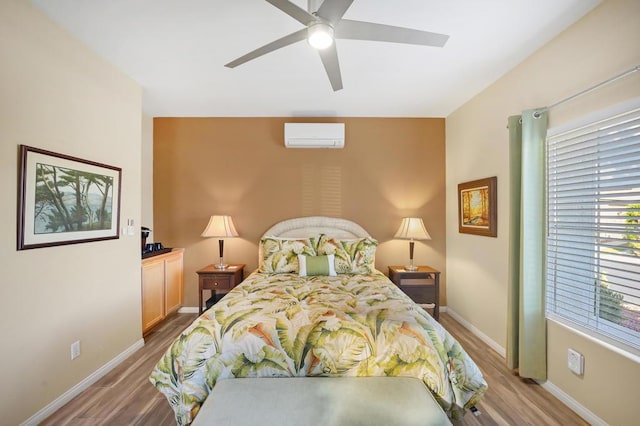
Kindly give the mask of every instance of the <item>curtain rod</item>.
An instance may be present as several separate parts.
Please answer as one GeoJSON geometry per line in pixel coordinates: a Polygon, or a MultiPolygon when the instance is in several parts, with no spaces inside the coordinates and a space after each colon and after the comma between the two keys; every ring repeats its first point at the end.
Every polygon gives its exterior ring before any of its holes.
{"type": "Polygon", "coordinates": [[[601,82],[582,91],[573,95],[556,102],[546,108],[549,110],[558,106],[588,93],[613,82],[623,78],[636,72],[640,71],[640,67],[638,65],[634,67],[606,80],[601,82]]]}

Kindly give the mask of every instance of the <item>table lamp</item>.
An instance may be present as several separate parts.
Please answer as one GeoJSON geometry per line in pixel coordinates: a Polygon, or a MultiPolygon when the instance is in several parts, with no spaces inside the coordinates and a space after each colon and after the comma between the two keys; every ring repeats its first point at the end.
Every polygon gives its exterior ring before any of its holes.
{"type": "Polygon", "coordinates": [[[401,239],[410,239],[410,260],[409,265],[404,268],[408,271],[414,271],[418,269],[413,263],[414,245],[414,240],[430,240],[431,238],[425,227],[422,218],[409,217],[407,218],[403,218],[401,225],[394,237],[401,239]]]}
{"type": "Polygon", "coordinates": [[[219,255],[220,259],[218,264],[214,265],[216,269],[226,269],[228,265],[223,263],[224,243],[223,238],[230,238],[237,237],[238,234],[233,224],[231,217],[227,215],[212,215],[208,224],[200,236],[205,237],[215,237],[219,238],[219,255]]]}

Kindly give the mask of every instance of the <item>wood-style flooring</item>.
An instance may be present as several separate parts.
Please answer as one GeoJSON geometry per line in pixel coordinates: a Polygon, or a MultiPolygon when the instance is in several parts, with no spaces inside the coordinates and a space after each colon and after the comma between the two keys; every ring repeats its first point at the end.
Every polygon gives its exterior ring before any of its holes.
{"type": "MultiPolygon", "coordinates": [[[[144,347],[56,412],[41,424],[46,425],[148,425],[156,426],[175,425],[173,414],[164,396],[157,391],[148,380],[150,372],[170,343],[196,316],[195,314],[175,314],[146,336],[144,347]]],[[[462,421],[453,422],[456,426],[475,425],[589,425],[585,421],[536,383],[513,375],[504,365],[504,359],[447,314],[440,314],[440,322],[462,345],[478,365],[489,385],[489,389],[477,408],[481,413],[478,417],[469,412],[462,421]]]]}

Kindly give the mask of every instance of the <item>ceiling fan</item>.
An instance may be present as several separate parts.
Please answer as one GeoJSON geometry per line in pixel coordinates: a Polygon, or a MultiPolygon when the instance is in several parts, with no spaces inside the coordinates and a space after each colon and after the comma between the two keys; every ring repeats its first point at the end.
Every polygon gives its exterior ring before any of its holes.
{"type": "Polygon", "coordinates": [[[318,50],[322,62],[334,91],[342,90],[343,86],[336,47],[334,39],[351,39],[390,42],[438,47],[443,47],[448,39],[448,35],[388,25],[343,19],[344,15],[354,0],[324,0],[318,8],[315,0],[308,0],[308,11],[287,0],[265,0],[307,27],[265,45],[246,54],[225,65],[229,68],[233,68],[271,52],[302,40],[307,39],[310,45],[318,50]]]}

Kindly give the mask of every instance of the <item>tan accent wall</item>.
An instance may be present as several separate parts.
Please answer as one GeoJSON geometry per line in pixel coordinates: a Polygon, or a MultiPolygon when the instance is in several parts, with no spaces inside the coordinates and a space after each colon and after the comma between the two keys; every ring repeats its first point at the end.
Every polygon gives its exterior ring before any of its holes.
{"type": "MultiPolygon", "coordinates": [[[[633,0],[607,0],[447,118],[447,242],[448,306],[499,345],[506,346],[508,254],[509,178],[507,117],[527,109],[549,105],[640,64],[640,2],[633,0]],[[457,211],[456,190],[458,183],[488,176],[498,176],[498,239],[459,234],[454,219],[457,211]]],[[[548,321],[548,377],[550,382],[609,424],[624,425],[637,423],[637,385],[640,381],[639,364],[548,321]],[[585,355],[585,373],[583,378],[572,374],[566,368],[567,347],[577,349],[585,355]]],[[[556,126],[593,112],[640,96],[640,72],[632,76],[550,111],[550,126],[556,126]]]]}
{"type": "Polygon", "coordinates": [[[105,241],[20,251],[16,251],[16,212],[18,164],[18,144],[24,144],[123,168],[121,205],[123,221],[132,217],[138,224],[140,216],[140,144],[141,90],[136,84],[53,23],[28,1],[7,0],[0,2],[0,120],[0,190],[4,204],[0,212],[0,264],[2,272],[0,287],[0,322],[2,378],[0,382],[0,424],[17,425],[28,419],[141,339],[140,278],[139,240],[137,236],[105,241]],[[73,362],[70,358],[70,344],[77,340],[81,340],[81,355],[73,362]]]}
{"type": "Polygon", "coordinates": [[[430,265],[444,272],[445,266],[444,119],[346,118],[332,119],[234,118],[155,118],[154,123],[154,238],[168,246],[185,248],[185,306],[197,306],[197,269],[218,261],[218,244],[216,239],[200,238],[211,214],[230,214],[241,237],[225,241],[225,261],[247,263],[246,273],[257,268],[258,242],[264,231],[277,222],[293,217],[321,215],[347,218],[360,224],[380,242],[376,259],[376,267],[384,272],[389,264],[407,264],[409,241],[392,240],[403,216],[421,216],[433,240],[416,243],[414,259],[418,263],[430,265]],[[283,132],[285,121],[328,121],[345,122],[346,140],[345,149],[285,149],[283,132]]]}

